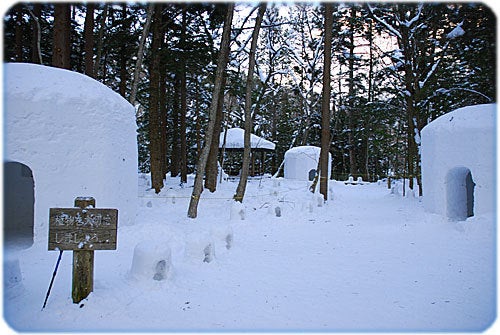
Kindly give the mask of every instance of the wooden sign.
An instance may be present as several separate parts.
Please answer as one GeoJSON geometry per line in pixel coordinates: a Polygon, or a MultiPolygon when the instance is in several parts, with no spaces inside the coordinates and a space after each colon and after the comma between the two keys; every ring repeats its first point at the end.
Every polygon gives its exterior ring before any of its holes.
{"type": "Polygon", "coordinates": [[[116,250],[117,225],[118,209],[95,209],[95,199],[91,197],[77,197],[74,202],[75,207],[71,208],[49,208],[49,231],[48,246],[49,250],[69,250],[73,250],[73,267],[72,290],[72,298],[74,303],[78,303],[87,297],[93,290],[94,260],[94,250],[116,250]]]}
{"type": "Polygon", "coordinates": [[[48,250],[116,250],[117,223],[118,209],[74,208],[50,208],[49,217],[49,227],[48,250]]]}

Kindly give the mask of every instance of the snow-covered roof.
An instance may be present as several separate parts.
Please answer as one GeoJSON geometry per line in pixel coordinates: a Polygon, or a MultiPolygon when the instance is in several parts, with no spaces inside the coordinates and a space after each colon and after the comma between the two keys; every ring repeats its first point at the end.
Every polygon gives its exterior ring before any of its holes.
{"type": "MultiPolygon", "coordinates": [[[[244,149],[244,130],[240,128],[232,128],[227,130],[225,146],[226,149],[244,149]]],[[[275,150],[275,144],[252,133],[250,139],[252,149],[265,150],[275,150]]],[[[220,134],[219,148],[222,148],[224,144],[225,131],[220,134]]]]}

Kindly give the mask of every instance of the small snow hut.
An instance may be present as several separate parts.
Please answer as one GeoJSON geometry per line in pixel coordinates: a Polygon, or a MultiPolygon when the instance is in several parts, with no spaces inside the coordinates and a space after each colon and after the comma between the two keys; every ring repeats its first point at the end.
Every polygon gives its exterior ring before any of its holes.
{"type": "MultiPolygon", "coordinates": [[[[290,179],[307,180],[312,180],[316,173],[320,156],[321,148],[313,146],[298,146],[300,147],[295,147],[285,152],[284,171],[284,178],[290,179]]],[[[328,176],[331,176],[331,155],[329,152],[329,167],[328,176]]]]}
{"type": "Polygon", "coordinates": [[[461,108],[441,116],[424,127],[421,132],[421,145],[423,196],[424,206],[430,212],[440,214],[456,220],[464,220],[468,217],[475,215],[495,211],[495,190],[496,186],[495,159],[495,144],[496,104],[484,104],[461,108]]]}
{"type": "Polygon", "coordinates": [[[67,70],[32,64],[13,63],[4,65],[4,179],[10,181],[4,185],[5,208],[4,213],[5,241],[24,239],[46,243],[50,207],[72,207],[77,196],[90,196],[96,198],[96,208],[118,208],[120,226],[134,223],[137,199],[137,151],[135,113],[134,107],[119,95],[101,83],[87,76],[67,70]]]}
{"type": "MultiPolygon", "coordinates": [[[[263,174],[265,170],[265,154],[275,150],[275,144],[263,138],[253,134],[250,137],[251,155],[251,160],[250,175],[256,175],[263,174]],[[258,157],[258,153],[260,153],[260,157],[258,157]]],[[[220,134],[219,143],[219,149],[228,152],[237,152],[242,153],[244,149],[244,129],[238,128],[230,128],[220,134]]],[[[241,167],[231,163],[228,171],[230,175],[237,175],[241,167]]]]}

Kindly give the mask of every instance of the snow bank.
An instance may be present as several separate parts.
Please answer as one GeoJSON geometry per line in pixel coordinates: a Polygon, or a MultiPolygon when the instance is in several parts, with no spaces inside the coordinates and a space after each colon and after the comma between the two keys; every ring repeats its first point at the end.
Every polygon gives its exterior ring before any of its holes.
{"type": "Polygon", "coordinates": [[[495,126],[496,104],[484,104],[457,109],[438,118],[422,129],[421,153],[422,157],[422,177],[424,196],[424,207],[430,212],[457,218],[467,216],[467,201],[474,215],[493,211],[495,207],[495,126]],[[472,183],[467,181],[469,171],[472,178],[472,183]]]}
{"type": "MultiPolygon", "coordinates": [[[[225,146],[226,149],[240,149],[244,148],[244,130],[240,128],[232,128],[227,130],[225,146]]],[[[275,150],[275,144],[269,141],[255,135],[251,134],[250,140],[252,149],[260,149],[275,150]]],[[[222,148],[224,141],[225,132],[222,132],[220,135],[219,147],[222,148]]]]}
{"type": "Polygon", "coordinates": [[[79,196],[91,196],[95,198],[97,207],[106,208],[117,208],[119,212],[119,225],[132,224],[135,220],[137,201],[137,158],[136,127],[134,109],[127,101],[107,87],[95,80],[81,74],[61,69],[31,64],[4,64],[4,85],[5,161],[16,161],[27,165],[32,171],[35,184],[35,212],[34,237],[35,241],[45,241],[47,234],[48,213],[50,207],[72,207],[75,198],[79,196]]]}
{"type": "MultiPolygon", "coordinates": [[[[320,156],[321,148],[313,146],[298,146],[300,147],[295,147],[285,152],[284,174],[284,178],[289,179],[308,180],[310,171],[313,170],[317,170],[320,156]]],[[[329,154],[329,169],[328,174],[330,177],[331,171],[331,154],[329,154]]]]}

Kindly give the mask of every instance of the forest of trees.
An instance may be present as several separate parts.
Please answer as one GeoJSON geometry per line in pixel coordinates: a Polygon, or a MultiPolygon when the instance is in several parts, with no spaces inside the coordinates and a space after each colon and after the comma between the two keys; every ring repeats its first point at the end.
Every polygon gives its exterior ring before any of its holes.
{"type": "Polygon", "coordinates": [[[257,135],[276,143],[276,152],[268,158],[266,173],[276,174],[287,149],[300,145],[320,145],[327,135],[332,161],[333,178],[343,180],[350,176],[372,181],[389,175],[410,178],[410,188],[420,181],[419,141],[421,128],[439,116],[462,106],[494,102],[496,98],[496,17],[489,8],[479,3],[329,3],[325,5],[304,2],[288,5],[237,3],[130,3],[36,3],[16,3],[4,15],[4,62],[25,62],[65,68],[91,76],[117,92],[135,106],[138,131],[139,172],[151,172],[153,188],[158,192],[162,189],[164,177],[169,173],[184,184],[203,159],[205,188],[214,191],[216,186],[219,133],[229,127],[247,128],[257,135]]]}

